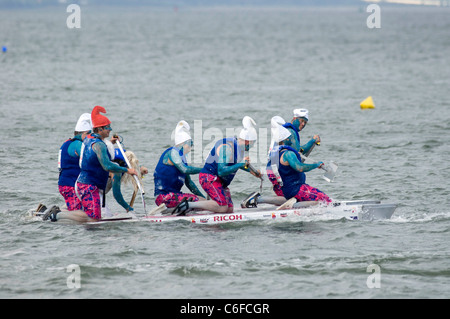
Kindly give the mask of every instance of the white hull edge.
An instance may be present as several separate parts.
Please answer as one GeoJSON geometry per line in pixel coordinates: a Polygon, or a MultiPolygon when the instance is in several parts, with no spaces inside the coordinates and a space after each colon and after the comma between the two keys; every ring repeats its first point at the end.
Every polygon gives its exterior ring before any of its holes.
{"type": "MultiPolygon", "coordinates": [[[[114,216],[103,219],[98,222],[90,222],[86,224],[96,224],[122,221],[123,222],[135,222],[140,221],[154,223],[161,223],[181,221],[198,224],[217,224],[261,220],[279,220],[304,221],[326,219],[336,219],[361,220],[365,221],[376,220],[390,219],[398,205],[396,204],[383,204],[379,201],[361,200],[363,201],[341,201],[338,206],[331,205],[321,206],[321,205],[299,208],[292,208],[281,210],[277,210],[277,206],[265,204],[260,205],[256,208],[236,208],[233,213],[225,214],[215,213],[204,211],[189,213],[185,216],[165,215],[161,215],[137,217],[133,214],[125,213],[121,213],[114,216]]],[[[42,213],[31,212],[32,217],[41,218],[42,213]]],[[[57,222],[69,222],[68,218],[57,222]]]]}
{"type": "Polygon", "coordinates": [[[295,208],[283,210],[276,210],[277,206],[267,205],[261,205],[256,208],[239,208],[230,214],[204,213],[200,213],[183,216],[166,215],[141,217],[140,220],[155,223],[159,223],[179,221],[185,221],[198,224],[217,224],[233,222],[260,220],[308,220],[313,218],[322,217],[325,219],[338,219],[345,218],[351,220],[371,220],[390,219],[398,205],[394,204],[382,204],[376,201],[350,201],[348,202],[343,202],[338,206],[317,206],[302,208],[295,208]]]}

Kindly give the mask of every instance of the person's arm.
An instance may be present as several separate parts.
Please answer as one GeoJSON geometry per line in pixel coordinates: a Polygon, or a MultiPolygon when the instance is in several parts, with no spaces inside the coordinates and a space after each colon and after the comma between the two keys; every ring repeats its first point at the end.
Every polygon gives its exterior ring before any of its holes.
{"type": "Polygon", "coordinates": [[[114,173],[125,173],[129,172],[129,169],[122,167],[116,163],[112,162],[109,158],[108,155],[108,151],[106,145],[103,143],[95,143],[92,147],[94,151],[97,155],[97,157],[100,163],[104,170],[114,173]]]}
{"type": "Polygon", "coordinates": [[[282,156],[282,161],[288,162],[290,167],[299,172],[307,172],[319,167],[324,164],[322,163],[324,162],[319,162],[311,164],[305,164],[298,160],[298,159],[295,153],[291,151],[286,151],[282,156]]]}
{"type": "Polygon", "coordinates": [[[320,137],[317,135],[315,135],[312,139],[305,144],[300,146],[300,148],[303,154],[308,154],[308,153],[313,145],[317,143],[320,143],[320,137]]]}
{"type": "Polygon", "coordinates": [[[219,152],[219,156],[220,160],[218,162],[218,176],[221,177],[234,173],[240,168],[244,168],[246,163],[245,162],[239,163],[232,165],[227,165],[225,164],[233,162],[233,156],[232,151],[230,146],[226,144],[225,144],[221,146],[219,152]]]}
{"type": "Polygon", "coordinates": [[[79,157],[81,153],[82,142],[78,140],[74,140],[69,146],[67,150],[69,156],[74,157],[79,157]]]}
{"type": "Polygon", "coordinates": [[[239,168],[241,169],[252,174],[254,176],[258,178],[262,178],[262,175],[259,169],[256,169],[252,164],[251,166],[249,157],[245,157],[244,159],[245,163],[243,167],[239,168]]]}
{"type": "Polygon", "coordinates": [[[133,211],[133,208],[125,201],[121,192],[121,180],[122,174],[120,173],[115,173],[113,176],[112,181],[112,185],[113,195],[115,199],[125,210],[129,211],[133,211]]]}
{"type": "Polygon", "coordinates": [[[191,175],[186,175],[185,182],[185,184],[192,193],[198,196],[205,198],[205,197],[200,191],[193,181],[192,180],[190,176],[191,175]]]}
{"type": "MultiPolygon", "coordinates": [[[[177,169],[184,174],[188,175],[189,174],[199,174],[202,169],[202,168],[191,166],[188,165],[183,162],[181,157],[176,149],[172,149],[171,151],[166,154],[167,155],[167,159],[170,160],[177,169]]],[[[168,161],[166,161],[165,164],[168,164],[168,161]]]]}

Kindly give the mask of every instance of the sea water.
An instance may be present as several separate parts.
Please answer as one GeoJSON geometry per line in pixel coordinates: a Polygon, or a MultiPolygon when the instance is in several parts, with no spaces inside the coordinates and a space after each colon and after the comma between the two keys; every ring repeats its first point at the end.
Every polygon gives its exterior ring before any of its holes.
{"type": "MultiPolygon", "coordinates": [[[[114,8],[81,6],[80,28],[68,28],[66,7],[0,11],[0,44],[8,49],[0,55],[0,200],[0,298],[328,298],[450,298],[450,251],[448,243],[450,228],[449,183],[450,85],[450,17],[448,8],[381,7],[381,28],[368,28],[368,13],[360,8],[256,8],[236,7],[188,8],[114,8]],[[322,180],[323,170],[307,172],[307,182],[337,200],[373,199],[399,204],[391,220],[365,222],[330,219],[241,223],[212,226],[184,224],[118,223],[93,226],[50,223],[28,218],[28,211],[39,205],[64,205],[57,186],[57,158],[60,145],[72,135],[78,117],[97,105],[105,106],[114,131],[122,136],[125,148],[133,151],[150,172],[144,181],[148,211],[154,207],[153,171],[162,152],[172,144],[171,133],[180,119],[197,127],[192,165],[202,165],[196,159],[203,159],[214,141],[231,129],[240,127],[243,116],[249,115],[256,121],[261,139],[270,140],[270,118],[277,114],[290,122],[293,108],[309,108],[310,120],[300,135],[304,143],[317,133],[323,142],[310,154],[313,159],[340,165],[333,183],[322,180]],[[362,111],[358,104],[372,95],[376,108],[362,111]]],[[[250,192],[259,190],[259,180],[240,170],[230,187],[235,206],[250,192]]],[[[268,145],[260,141],[254,164],[263,168],[268,145]]],[[[137,217],[145,215],[138,195],[134,206],[137,217]]],[[[109,193],[107,201],[114,211],[122,211],[109,193]]],[[[267,178],[263,184],[263,195],[272,194],[267,178]]],[[[133,190],[124,186],[124,196],[128,201],[133,190]]]]}

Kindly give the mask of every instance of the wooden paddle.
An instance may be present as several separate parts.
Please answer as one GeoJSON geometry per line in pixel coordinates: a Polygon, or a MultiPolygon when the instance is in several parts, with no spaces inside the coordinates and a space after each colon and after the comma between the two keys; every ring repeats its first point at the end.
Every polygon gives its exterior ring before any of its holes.
{"type": "MultiPolygon", "coordinates": [[[[145,201],[144,197],[145,193],[140,183],[139,178],[135,175],[133,175],[134,178],[138,187],[141,192],[141,196],[144,209],[145,215],[147,215],[145,201]]],[[[128,168],[132,168],[127,157],[126,156],[121,144],[120,141],[117,141],[117,143],[121,153],[123,156],[128,167],[128,168]]],[[[116,137],[117,135],[113,136],[116,137]]]]}
{"type": "Polygon", "coordinates": [[[130,202],[129,206],[132,207],[133,207],[134,202],[136,197],[138,188],[137,185],[134,185],[134,189],[132,197],[130,201],[130,202]]]}

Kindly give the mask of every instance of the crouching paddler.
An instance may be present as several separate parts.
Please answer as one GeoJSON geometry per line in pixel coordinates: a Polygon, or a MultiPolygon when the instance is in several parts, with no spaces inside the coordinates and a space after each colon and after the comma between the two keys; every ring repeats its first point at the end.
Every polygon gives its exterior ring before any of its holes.
{"type": "Polygon", "coordinates": [[[122,167],[112,161],[106,145],[104,139],[108,138],[111,131],[111,121],[105,116],[99,113],[106,113],[106,110],[100,106],[95,106],[91,114],[93,133],[89,134],[83,141],[80,167],[81,171],[76,184],[76,188],[77,194],[81,201],[83,210],[72,211],[69,213],[60,213],[59,208],[55,206],[43,216],[44,220],[48,218],[55,222],[60,217],[68,218],[80,222],[97,221],[101,219],[101,214],[102,198],[106,187],[110,173],[127,173],[133,175],[138,175],[135,169],[122,167]]]}

